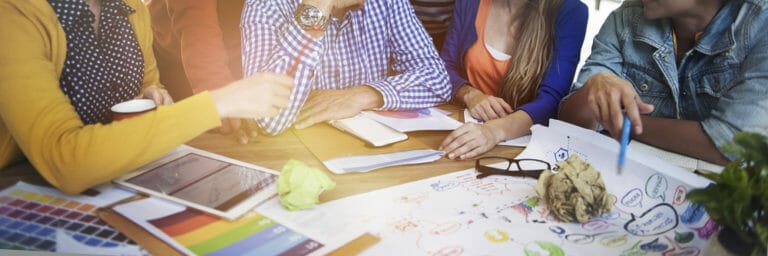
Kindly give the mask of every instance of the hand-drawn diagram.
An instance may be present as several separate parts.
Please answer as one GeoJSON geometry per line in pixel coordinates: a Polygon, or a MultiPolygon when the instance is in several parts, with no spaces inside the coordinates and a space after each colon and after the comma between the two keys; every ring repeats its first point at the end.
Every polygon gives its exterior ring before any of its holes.
{"type": "Polygon", "coordinates": [[[623,174],[615,171],[615,153],[602,146],[596,146],[575,136],[544,130],[534,130],[534,136],[528,148],[518,157],[543,159],[553,164],[557,154],[578,154],[586,159],[601,173],[608,191],[615,200],[611,212],[594,218],[586,223],[563,223],[553,217],[533,189],[536,180],[528,178],[493,176],[478,180],[474,169],[458,172],[325,203],[300,217],[292,213],[272,211],[262,212],[271,216],[279,215],[283,221],[313,214],[318,217],[312,221],[321,223],[325,227],[332,226],[343,227],[338,232],[361,227],[383,238],[377,245],[365,251],[363,255],[394,255],[406,253],[410,255],[670,255],[701,255],[708,239],[718,228],[701,207],[684,200],[686,192],[703,185],[695,176],[682,179],[668,174],[678,169],[659,170],[628,157],[623,174]]]}

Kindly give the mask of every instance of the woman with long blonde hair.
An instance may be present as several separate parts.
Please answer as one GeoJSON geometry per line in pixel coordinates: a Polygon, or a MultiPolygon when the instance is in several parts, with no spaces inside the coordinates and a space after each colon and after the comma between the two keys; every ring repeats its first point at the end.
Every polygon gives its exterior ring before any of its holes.
{"type": "Polygon", "coordinates": [[[488,151],[499,142],[526,135],[533,124],[547,124],[549,119],[555,117],[559,101],[567,94],[574,76],[586,30],[588,11],[586,6],[578,0],[457,0],[452,23],[442,50],[441,56],[445,62],[453,88],[453,102],[467,107],[473,117],[485,121],[483,124],[465,124],[450,134],[441,145],[448,158],[466,159],[488,151]]]}

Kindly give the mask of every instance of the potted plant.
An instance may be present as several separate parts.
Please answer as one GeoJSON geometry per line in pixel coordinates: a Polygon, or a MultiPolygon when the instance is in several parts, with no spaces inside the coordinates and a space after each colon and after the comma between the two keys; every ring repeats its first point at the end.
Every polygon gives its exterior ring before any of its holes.
{"type": "Polygon", "coordinates": [[[768,138],[760,134],[747,132],[741,132],[734,135],[733,143],[726,145],[726,150],[735,153],[739,157],[726,166],[720,174],[704,174],[715,183],[705,188],[692,190],[686,197],[692,202],[702,205],[712,219],[723,227],[716,239],[720,242],[725,249],[734,254],[741,255],[765,255],[768,241],[768,138]]]}

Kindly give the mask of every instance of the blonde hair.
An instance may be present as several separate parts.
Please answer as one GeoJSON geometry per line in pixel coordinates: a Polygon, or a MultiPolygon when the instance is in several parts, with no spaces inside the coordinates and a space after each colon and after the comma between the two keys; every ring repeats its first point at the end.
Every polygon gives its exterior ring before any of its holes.
{"type": "Polygon", "coordinates": [[[521,105],[531,101],[536,97],[538,89],[553,55],[555,34],[554,30],[556,18],[563,0],[528,0],[525,6],[526,10],[520,12],[522,22],[515,39],[515,44],[511,55],[509,68],[503,79],[497,96],[505,100],[515,109],[521,105]]]}

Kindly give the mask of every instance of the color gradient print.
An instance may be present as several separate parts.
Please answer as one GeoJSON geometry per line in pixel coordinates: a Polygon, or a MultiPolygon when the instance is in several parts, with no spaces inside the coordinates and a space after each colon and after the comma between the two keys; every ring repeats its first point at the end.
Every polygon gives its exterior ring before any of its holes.
{"type": "Polygon", "coordinates": [[[247,215],[235,221],[227,221],[187,207],[186,210],[170,215],[148,221],[181,245],[196,255],[306,255],[315,251],[322,247],[323,245],[272,220],[258,214],[247,215]]]}

